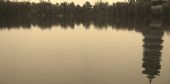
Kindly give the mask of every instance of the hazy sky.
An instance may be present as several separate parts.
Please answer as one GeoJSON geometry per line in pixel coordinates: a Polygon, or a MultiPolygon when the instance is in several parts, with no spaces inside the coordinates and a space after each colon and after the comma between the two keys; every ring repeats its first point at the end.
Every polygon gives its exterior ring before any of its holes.
{"type": "MultiPolygon", "coordinates": [[[[57,3],[65,2],[75,2],[76,4],[80,4],[81,5],[87,1],[91,2],[91,4],[93,4],[98,1],[101,1],[99,0],[50,0],[52,3],[53,3],[59,2],[57,3]]],[[[116,2],[121,1],[119,2],[128,1],[126,0],[102,0],[103,2],[107,2],[106,1],[110,3],[116,2]]],[[[31,0],[29,1],[35,2],[39,2],[41,0],[31,0]]],[[[44,0],[47,1],[48,1],[48,0],[44,0]]]]}

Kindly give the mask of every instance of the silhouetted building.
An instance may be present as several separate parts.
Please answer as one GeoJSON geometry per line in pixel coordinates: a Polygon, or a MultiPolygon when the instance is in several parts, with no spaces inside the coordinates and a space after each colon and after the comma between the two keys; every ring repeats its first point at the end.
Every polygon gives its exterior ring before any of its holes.
{"type": "Polygon", "coordinates": [[[152,15],[156,16],[154,15],[158,16],[161,16],[163,13],[163,4],[166,2],[168,2],[168,0],[151,0],[151,7],[152,15]]]}

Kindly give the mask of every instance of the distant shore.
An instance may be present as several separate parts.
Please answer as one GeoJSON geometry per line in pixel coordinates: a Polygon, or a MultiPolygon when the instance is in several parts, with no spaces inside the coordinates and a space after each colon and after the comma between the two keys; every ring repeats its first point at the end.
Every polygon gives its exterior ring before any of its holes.
{"type": "MultiPolygon", "coordinates": [[[[132,3],[122,2],[114,3],[111,5],[110,5],[106,2],[99,2],[93,5],[92,6],[90,2],[86,2],[83,6],[77,5],[76,6],[74,2],[70,3],[65,2],[58,4],[59,3],[54,4],[47,2],[36,3],[26,2],[18,2],[4,1],[0,1],[0,15],[1,17],[10,16],[23,16],[40,17],[44,17],[48,16],[59,17],[80,18],[106,18],[125,17],[150,17],[150,3],[146,2],[140,3],[132,3]]],[[[168,17],[170,16],[170,2],[167,3],[163,5],[163,9],[164,11],[162,15],[168,17]]]]}

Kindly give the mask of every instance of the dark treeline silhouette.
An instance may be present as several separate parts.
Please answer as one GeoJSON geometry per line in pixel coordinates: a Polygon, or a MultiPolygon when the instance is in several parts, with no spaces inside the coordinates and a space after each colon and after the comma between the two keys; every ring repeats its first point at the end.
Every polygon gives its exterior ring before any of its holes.
{"type": "MultiPolygon", "coordinates": [[[[81,19],[82,18],[87,18],[92,19],[100,17],[107,18],[127,17],[135,17],[133,16],[142,17],[149,17],[150,15],[150,2],[136,3],[118,2],[111,5],[108,4],[108,2],[97,2],[93,5],[90,4],[90,2],[86,2],[84,5],[80,6],[81,5],[76,5],[74,2],[70,3],[65,2],[58,4],[60,3],[53,4],[49,2],[32,3],[30,2],[20,2],[4,1],[0,1],[0,16],[29,16],[36,17],[41,16],[39,17],[49,16],[73,18],[81,19]]],[[[170,12],[170,3],[167,3],[164,5],[165,13],[164,15],[169,16],[170,12]]]]}
{"type": "MultiPolygon", "coordinates": [[[[29,29],[33,27],[31,26],[37,26],[42,29],[49,29],[53,27],[54,26],[60,26],[65,29],[70,28],[74,29],[76,25],[82,25],[86,28],[88,29],[92,25],[93,25],[98,29],[111,28],[121,30],[134,30],[138,32],[140,32],[145,29],[147,29],[150,25],[151,19],[149,18],[118,18],[113,20],[112,18],[108,19],[104,18],[90,19],[86,18],[82,19],[77,19],[63,18],[55,17],[55,19],[52,15],[52,17],[31,17],[9,17],[3,18],[5,17],[0,17],[0,28],[1,30],[6,29],[14,29],[12,28],[20,29],[18,28],[29,29]]],[[[170,25],[169,23],[170,19],[166,19],[168,18],[162,20],[162,29],[166,31],[170,31],[170,25]]]]}

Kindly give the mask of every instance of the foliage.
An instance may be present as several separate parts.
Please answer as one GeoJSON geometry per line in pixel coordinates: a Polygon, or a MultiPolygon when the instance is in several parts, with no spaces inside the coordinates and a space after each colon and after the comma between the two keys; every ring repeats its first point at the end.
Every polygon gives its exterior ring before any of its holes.
{"type": "MultiPolygon", "coordinates": [[[[47,16],[60,17],[66,17],[72,19],[76,18],[77,19],[88,18],[88,19],[105,18],[117,18],[122,17],[120,18],[129,17],[149,17],[150,15],[150,3],[144,2],[146,3],[130,3],[122,2],[114,3],[111,5],[108,4],[108,2],[98,2],[93,5],[90,4],[90,2],[86,2],[85,4],[81,6],[79,5],[75,5],[74,2],[69,3],[65,2],[58,4],[60,3],[53,4],[49,2],[32,3],[30,2],[18,2],[4,1],[0,1],[0,16],[26,16],[43,17],[47,16]]],[[[169,16],[170,12],[170,3],[167,3],[163,6],[164,10],[164,14],[162,15],[169,16]]]]}

